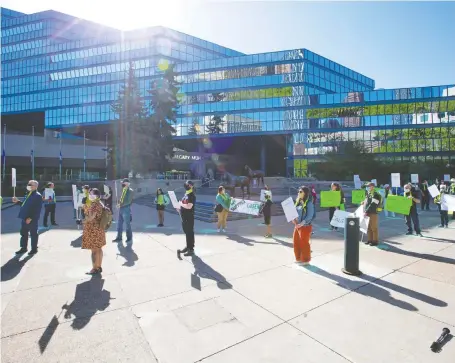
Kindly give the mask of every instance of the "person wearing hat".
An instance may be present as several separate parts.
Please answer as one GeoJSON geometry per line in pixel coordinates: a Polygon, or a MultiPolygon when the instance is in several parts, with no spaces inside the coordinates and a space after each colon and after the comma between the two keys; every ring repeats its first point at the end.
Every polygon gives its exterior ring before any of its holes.
{"type": "Polygon", "coordinates": [[[131,207],[133,200],[134,191],[130,187],[130,180],[126,178],[122,180],[122,193],[117,205],[119,211],[119,215],[117,231],[117,237],[112,242],[122,242],[123,224],[125,222],[126,232],[126,243],[128,247],[131,247],[133,242],[133,237],[131,225],[131,207]]]}
{"type": "Polygon", "coordinates": [[[368,237],[366,244],[372,246],[376,246],[379,244],[378,225],[378,208],[381,204],[381,196],[375,189],[375,185],[372,181],[367,184],[367,193],[365,201],[361,203],[365,206],[365,215],[369,217],[369,221],[367,233],[368,237]]]}
{"type": "Polygon", "coordinates": [[[186,181],[184,184],[185,192],[184,196],[180,202],[180,207],[176,209],[179,211],[181,217],[183,230],[185,234],[186,238],[186,247],[182,250],[177,251],[178,255],[184,252],[184,256],[193,256],[194,254],[195,241],[194,230],[194,213],[195,209],[196,197],[194,193],[194,183],[191,181],[186,181]]]}
{"type": "Polygon", "coordinates": [[[387,219],[389,217],[389,213],[390,213],[390,216],[394,218],[395,216],[395,212],[390,212],[386,209],[387,201],[387,199],[389,195],[389,193],[391,193],[393,194],[390,188],[390,186],[389,184],[385,184],[384,187],[385,192],[384,195],[384,215],[387,219]]]}
{"type": "Polygon", "coordinates": [[[419,219],[417,211],[417,204],[420,203],[417,192],[410,182],[404,186],[404,192],[403,196],[412,200],[412,204],[409,215],[405,216],[406,218],[406,223],[408,230],[407,235],[413,235],[412,223],[414,225],[414,229],[417,235],[422,236],[421,232],[419,219]]]}

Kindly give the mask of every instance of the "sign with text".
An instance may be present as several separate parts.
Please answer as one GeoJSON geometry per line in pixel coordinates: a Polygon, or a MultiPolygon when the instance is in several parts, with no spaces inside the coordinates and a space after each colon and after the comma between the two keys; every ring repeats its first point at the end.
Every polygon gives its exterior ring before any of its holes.
{"type": "Polygon", "coordinates": [[[352,213],[340,210],[336,210],[330,222],[330,224],[334,227],[341,228],[345,228],[345,226],[346,218],[350,216],[351,214],[352,213]]]}
{"type": "Polygon", "coordinates": [[[238,213],[242,213],[252,215],[258,215],[262,202],[241,199],[235,198],[231,198],[231,202],[229,210],[231,212],[238,213]]]}
{"type": "Polygon", "coordinates": [[[285,215],[287,222],[290,222],[298,218],[298,213],[297,211],[293,200],[291,196],[283,201],[281,203],[282,208],[285,214],[285,215]]]}

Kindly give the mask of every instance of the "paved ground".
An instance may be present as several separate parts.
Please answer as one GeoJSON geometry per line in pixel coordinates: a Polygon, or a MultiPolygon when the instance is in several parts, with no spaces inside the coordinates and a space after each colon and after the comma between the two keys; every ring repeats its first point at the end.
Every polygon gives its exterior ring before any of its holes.
{"type": "Polygon", "coordinates": [[[445,345],[440,353],[432,353],[428,348],[446,326],[455,331],[455,224],[448,229],[437,229],[438,212],[425,212],[420,215],[425,238],[404,236],[405,228],[402,218],[381,220],[380,233],[384,242],[377,248],[360,245],[362,277],[353,277],[342,274],[343,254],[343,234],[327,230],[327,213],[319,213],[312,242],[313,258],[311,266],[305,268],[294,265],[290,225],[284,223],[284,216],[273,219],[275,240],[261,238],[264,231],[258,219],[231,222],[228,235],[218,235],[213,226],[201,222],[196,224],[197,257],[178,261],[175,250],[184,246],[184,239],[176,216],[166,214],[166,228],[156,229],[156,212],[144,206],[134,206],[135,252],[127,252],[123,246],[111,242],[115,232],[109,232],[105,253],[103,277],[89,279],[84,273],[90,269],[90,253],[80,249],[80,232],[75,227],[69,203],[58,204],[58,220],[61,226],[41,234],[39,254],[30,259],[15,259],[13,253],[18,247],[16,208],[2,211],[1,280],[2,296],[2,362],[52,362],[73,363],[98,362],[222,363],[243,362],[306,363],[455,362],[455,339],[445,345]]]}

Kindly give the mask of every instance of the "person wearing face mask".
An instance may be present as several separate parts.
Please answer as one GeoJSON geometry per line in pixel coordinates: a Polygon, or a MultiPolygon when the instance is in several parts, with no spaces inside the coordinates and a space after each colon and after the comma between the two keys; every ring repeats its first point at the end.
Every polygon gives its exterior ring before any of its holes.
{"type": "MultiPolygon", "coordinates": [[[[341,198],[339,207],[330,207],[329,210],[329,223],[330,223],[333,217],[336,210],[338,209],[345,210],[345,200],[344,193],[341,188],[340,184],[336,183],[332,183],[331,188],[332,191],[340,191],[341,198]]],[[[330,226],[332,230],[338,230],[338,227],[333,227],[332,225],[330,226]]]]}
{"type": "Polygon", "coordinates": [[[133,242],[133,237],[131,225],[131,206],[133,201],[133,197],[134,191],[129,187],[130,183],[129,179],[125,178],[122,182],[122,192],[121,197],[118,203],[117,207],[119,211],[119,216],[117,232],[117,237],[112,242],[122,242],[123,225],[125,222],[126,232],[126,241],[127,247],[131,247],[133,242]]]}
{"type": "Polygon", "coordinates": [[[375,189],[375,183],[371,182],[367,184],[367,192],[366,199],[361,204],[365,206],[365,216],[369,216],[369,221],[367,233],[368,237],[366,244],[372,246],[376,246],[379,244],[378,223],[378,208],[381,204],[381,196],[375,189]]]}
{"type": "Polygon", "coordinates": [[[420,186],[422,202],[421,203],[421,209],[422,211],[426,210],[429,211],[430,194],[429,192],[428,181],[426,180],[424,180],[422,184],[420,186]]]}
{"type": "Polygon", "coordinates": [[[303,186],[299,188],[297,199],[295,203],[299,217],[293,221],[295,226],[293,235],[294,251],[296,263],[307,265],[311,262],[311,258],[310,239],[312,231],[312,221],[315,215],[314,210],[315,206],[313,205],[311,193],[308,187],[303,186]]]}
{"type": "Polygon", "coordinates": [[[412,223],[414,225],[414,229],[417,235],[422,236],[420,226],[419,219],[417,211],[417,205],[420,201],[417,193],[410,183],[409,183],[404,186],[404,192],[403,196],[412,200],[412,204],[409,215],[406,216],[406,223],[408,230],[407,235],[413,235],[412,223]]]}
{"type": "Polygon", "coordinates": [[[186,247],[182,250],[177,250],[179,257],[182,252],[186,256],[193,256],[194,254],[195,241],[194,230],[194,210],[196,201],[196,197],[193,190],[194,185],[192,181],[187,181],[184,185],[185,190],[185,194],[180,203],[180,208],[176,209],[179,211],[181,217],[183,230],[185,234],[186,238],[186,247]]]}
{"type": "Polygon", "coordinates": [[[17,255],[26,253],[28,249],[28,236],[30,233],[31,239],[31,249],[28,255],[35,255],[38,251],[38,223],[42,206],[42,195],[37,191],[38,187],[38,182],[34,180],[29,180],[27,187],[27,193],[22,201],[15,197],[12,198],[13,202],[20,205],[20,209],[18,217],[21,219],[21,226],[20,233],[21,237],[20,242],[20,248],[16,253],[17,255]]]}
{"type": "Polygon", "coordinates": [[[158,215],[158,218],[159,222],[158,227],[163,227],[164,225],[164,212],[165,208],[169,203],[170,202],[168,197],[163,192],[161,188],[158,188],[156,194],[155,202],[158,215]]]}
{"type": "Polygon", "coordinates": [[[82,237],[82,249],[91,249],[92,269],[86,274],[93,275],[98,274],[102,272],[102,264],[103,254],[102,247],[106,245],[106,232],[101,226],[101,220],[104,207],[100,200],[101,194],[99,190],[95,188],[92,188],[87,198],[91,201],[90,206],[86,211],[86,217],[84,221],[84,225],[82,237]]]}
{"type": "Polygon", "coordinates": [[[448,228],[448,221],[449,219],[448,214],[448,210],[442,210],[441,205],[441,201],[443,197],[443,195],[447,193],[447,191],[446,187],[443,183],[440,187],[440,194],[434,198],[434,202],[437,206],[440,214],[441,223],[439,227],[444,228],[448,228]]]}
{"type": "Polygon", "coordinates": [[[50,213],[50,218],[52,226],[57,226],[57,224],[55,221],[56,199],[54,188],[54,184],[50,181],[47,185],[47,188],[52,190],[53,193],[51,195],[50,194],[48,199],[45,199],[45,196],[43,196],[43,199],[45,211],[43,219],[43,225],[44,227],[48,227],[48,218],[50,213]]]}
{"type": "Polygon", "coordinates": [[[216,198],[217,206],[216,204],[215,211],[217,212],[218,220],[217,227],[219,232],[226,232],[226,227],[229,211],[230,203],[231,199],[228,193],[226,193],[224,186],[219,186],[218,191],[216,198]]]}

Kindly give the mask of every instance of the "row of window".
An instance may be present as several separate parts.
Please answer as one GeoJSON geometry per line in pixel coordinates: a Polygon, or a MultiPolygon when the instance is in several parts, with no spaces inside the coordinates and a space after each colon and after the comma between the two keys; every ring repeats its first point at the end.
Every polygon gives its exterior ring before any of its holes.
{"type": "Polygon", "coordinates": [[[26,50],[34,48],[40,48],[44,46],[45,45],[42,39],[39,40],[35,40],[30,42],[25,42],[7,46],[3,46],[2,49],[2,54],[10,53],[13,52],[26,50]]]}
{"type": "Polygon", "coordinates": [[[40,30],[44,27],[42,22],[36,22],[34,23],[30,23],[26,25],[4,29],[3,28],[1,32],[2,38],[8,36],[20,34],[32,31],[40,30]]]}

